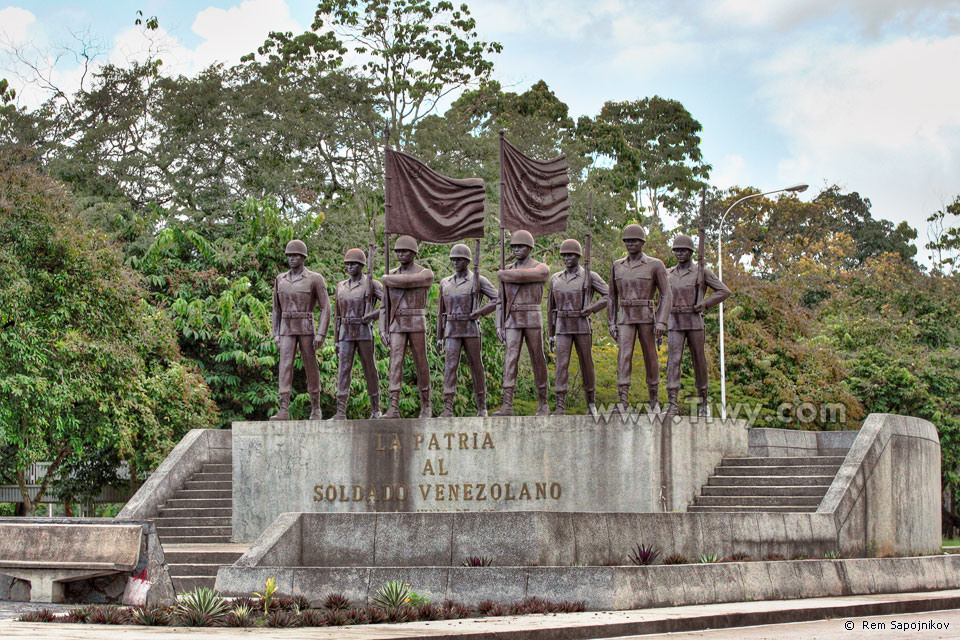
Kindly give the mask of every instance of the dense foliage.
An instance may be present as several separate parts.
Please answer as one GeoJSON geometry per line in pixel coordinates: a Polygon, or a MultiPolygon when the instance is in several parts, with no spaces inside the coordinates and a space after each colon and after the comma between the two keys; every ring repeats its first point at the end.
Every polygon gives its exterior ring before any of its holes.
{"type": "MultiPolygon", "coordinates": [[[[487,185],[487,235],[481,246],[481,271],[490,278],[499,266],[497,142],[500,130],[523,152],[544,159],[563,153],[569,162],[572,213],[567,235],[583,238],[592,201],[593,268],[606,277],[612,260],[623,255],[618,229],[635,220],[649,227],[646,251],[672,265],[672,235],[707,227],[709,265],[716,265],[719,217],[750,189],[710,190],[702,219],[693,197],[709,182],[709,166],[700,151],[700,124],[678,101],[657,97],[606,103],[600,113],[574,121],[565,102],[541,81],[516,94],[489,79],[497,44],[485,42],[465,5],[423,0],[323,1],[305,34],[275,33],[255,52],[233,65],[216,65],[191,78],[165,76],[157,59],[122,66],[105,65],[77,95],[57,94],[33,112],[19,108],[7,83],[0,83],[0,141],[5,155],[0,203],[0,380],[6,475],[19,473],[32,460],[58,460],[64,492],[86,492],[105,476],[83,460],[127,461],[136,474],[156,462],[185,429],[215,423],[227,427],[233,420],[265,418],[276,405],[276,349],[268,334],[272,279],[285,268],[282,247],[291,237],[302,237],[311,252],[306,266],[325,275],[330,292],[342,275],[342,251],[376,241],[376,275],[383,273],[382,176],[383,131],[392,128],[391,141],[451,177],[483,176],[487,185]],[[442,114],[434,107],[446,95],[458,96],[442,114]]],[[[956,264],[958,199],[932,215],[934,266],[928,273],[916,264],[916,230],[872,217],[869,198],[830,184],[812,198],[754,198],[737,207],[724,228],[724,278],[735,292],[725,305],[728,402],[757,425],[823,429],[854,428],[873,410],[924,416],[941,430],[945,487],[959,487],[960,307],[956,264]],[[797,416],[800,406],[816,407],[811,415],[797,416]]],[[[598,315],[594,342],[600,405],[615,403],[616,349],[598,315]]],[[[489,319],[482,322],[490,406],[497,405],[503,353],[489,319]]],[[[334,408],[334,344],[328,339],[320,353],[325,414],[334,408]]],[[[716,311],[707,314],[711,398],[719,400],[716,311]]],[[[423,244],[420,260],[440,277],[449,274],[448,247],[423,244]]],[[[523,358],[516,405],[523,411],[536,402],[529,366],[523,358]]],[[[534,256],[559,270],[558,237],[538,238],[534,256]]],[[[369,407],[358,365],[348,415],[363,416],[369,407]]],[[[436,405],[443,371],[431,324],[428,339],[436,405]]],[[[299,361],[292,415],[304,418],[309,410],[299,361]]],[[[411,416],[419,410],[409,361],[401,412],[411,416]]],[[[455,403],[458,414],[476,410],[465,374],[455,403]]],[[[570,407],[584,410],[577,372],[572,371],[570,407]]],[[[377,340],[377,364],[385,379],[387,351],[377,340]]],[[[692,395],[693,380],[685,376],[682,396],[692,395]]]]}

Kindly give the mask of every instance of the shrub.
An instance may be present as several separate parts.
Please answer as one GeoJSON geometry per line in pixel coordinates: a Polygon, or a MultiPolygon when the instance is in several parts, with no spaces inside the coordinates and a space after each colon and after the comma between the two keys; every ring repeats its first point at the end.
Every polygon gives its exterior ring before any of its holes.
{"type": "Polygon", "coordinates": [[[230,603],[230,605],[235,611],[242,607],[252,612],[262,608],[262,603],[259,599],[247,597],[234,598],[230,603]]]}
{"type": "Polygon", "coordinates": [[[277,597],[274,602],[278,610],[290,612],[296,610],[296,603],[294,599],[285,597],[277,597]]]}
{"type": "Polygon", "coordinates": [[[674,554],[664,559],[664,565],[671,565],[686,564],[690,561],[686,557],[680,554],[674,554]]]}
{"type": "Polygon", "coordinates": [[[823,557],[826,559],[840,559],[844,556],[838,551],[834,550],[829,551],[825,552],[823,557]]]}
{"type": "Polygon", "coordinates": [[[167,607],[149,606],[137,606],[128,610],[126,616],[129,622],[136,625],[149,626],[164,626],[168,625],[171,619],[170,611],[167,607]]]}
{"type": "Polygon", "coordinates": [[[259,609],[246,603],[238,604],[234,603],[234,609],[225,615],[223,621],[223,625],[227,627],[252,627],[256,622],[256,617],[253,612],[259,609]]]}
{"type": "Polygon", "coordinates": [[[300,617],[301,625],[305,627],[318,627],[327,626],[330,624],[327,616],[328,615],[318,610],[312,609],[307,609],[301,613],[300,617]]]}
{"type": "Polygon", "coordinates": [[[339,609],[329,610],[326,614],[327,621],[329,626],[342,626],[348,624],[349,620],[347,610],[339,609]]]}
{"type": "Polygon", "coordinates": [[[492,558],[487,557],[483,556],[471,556],[466,559],[462,564],[462,566],[473,567],[486,567],[492,565],[492,558]]]}
{"type": "Polygon", "coordinates": [[[180,625],[190,627],[212,627],[217,625],[221,618],[220,616],[215,616],[203,611],[191,609],[177,611],[176,620],[180,625]]]}
{"type": "Polygon", "coordinates": [[[97,607],[87,606],[81,606],[83,607],[78,607],[67,612],[64,616],[64,622],[81,624],[90,622],[88,621],[93,611],[97,607]]]}
{"type": "Polygon", "coordinates": [[[370,617],[364,608],[351,608],[347,613],[348,622],[353,625],[368,624],[370,621],[370,617]]]}
{"type": "Polygon", "coordinates": [[[324,599],[323,607],[329,610],[345,610],[351,608],[352,605],[350,600],[342,593],[331,593],[324,599]]]}
{"type": "Polygon", "coordinates": [[[403,604],[403,605],[392,607],[386,610],[387,616],[387,620],[392,623],[400,623],[410,621],[416,621],[417,617],[416,613],[410,605],[403,604]]]}
{"type": "Polygon", "coordinates": [[[21,622],[37,622],[46,623],[53,622],[56,617],[51,610],[45,608],[38,610],[24,612],[16,619],[21,622]]]}
{"type": "Polygon", "coordinates": [[[268,627],[277,628],[289,628],[301,626],[300,619],[294,612],[279,609],[268,614],[265,618],[268,627]]]}
{"type": "Polygon", "coordinates": [[[388,620],[387,614],[382,608],[374,606],[368,606],[366,609],[370,622],[374,624],[383,623],[388,620]]]}
{"type": "Polygon", "coordinates": [[[493,600],[487,599],[480,602],[477,606],[477,612],[484,615],[487,615],[491,609],[497,605],[493,600]]]}
{"type": "Polygon", "coordinates": [[[91,624],[97,624],[118,625],[126,623],[126,617],[120,609],[116,607],[105,606],[96,607],[91,611],[88,619],[91,624]]]}
{"type": "Polygon", "coordinates": [[[416,607],[417,618],[420,620],[440,620],[444,618],[444,612],[442,608],[429,602],[416,607]]]}
{"type": "Polygon", "coordinates": [[[409,598],[410,592],[409,586],[399,581],[389,581],[378,588],[372,599],[375,604],[387,609],[396,608],[407,603],[409,598]]]}
{"type": "Polygon", "coordinates": [[[661,551],[652,545],[637,544],[629,555],[629,559],[634,565],[641,566],[654,564],[656,560],[660,555],[661,551]]]}
{"type": "Polygon", "coordinates": [[[698,563],[717,563],[722,561],[721,557],[715,553],[703,553],[698,559],[698,563]]]}
{"type": "Polygon", "coordinates": [[[305,611],[313,607],[309,599],[302,595],[296,595],[291,599],[293,603],[295,610],[300,611],[305,611]]]}

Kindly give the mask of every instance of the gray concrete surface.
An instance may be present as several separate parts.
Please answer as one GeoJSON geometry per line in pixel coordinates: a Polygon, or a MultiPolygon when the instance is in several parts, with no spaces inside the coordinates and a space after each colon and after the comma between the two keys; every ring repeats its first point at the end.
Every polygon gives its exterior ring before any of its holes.
{"type": "Polygon", "coordinates": [[[160,506],[168,501],[194,473],[200,471],[205,463],[216,463],[230,460],[232,434],[230,430],[205,429],[189,431],[115,517],[120,520],[145,520],[157,517],[160,506]]]}
{"type": "Polygon", "coordinates": [[[893,593],[960,588],[960,555],[943,555],[927,557],[788,561],[640,566],[586,567],[450,567],[316,567],[238,566],[220,567],[215,587],[224,594],[242,596],[261,588],[267,578],[274,577],[281,595],[302,595],[318,603],[331,592],[342,592],[355,601],[366,602],[381,584],[397,579],[438,601],[449,598],[472,606],[486,599],[505,604],[532,596],[548,599],[584,601],[589,610],[618,610],[760,600],[804,598],[858,594],[893,593]]]}
{"type": "Polygon", "coordinates": [[[807,431],[796,429],[751,428],[748,433],[749,456],[823,456],[846,455],[859,431],[807,431]]]}
{"type": "Polygon", "coordinates": [[[665,423],[645,415],[632,415],[597,421],[588,416],[436,419],[422,420],[234,423],[233,428],[234,492],[233,541],[252,541],[283,512],[491,511],[574,511],[657,512],[681,510],[690,502],[724,455],[747,455],[747,422],[679,419],[665,423]]]}

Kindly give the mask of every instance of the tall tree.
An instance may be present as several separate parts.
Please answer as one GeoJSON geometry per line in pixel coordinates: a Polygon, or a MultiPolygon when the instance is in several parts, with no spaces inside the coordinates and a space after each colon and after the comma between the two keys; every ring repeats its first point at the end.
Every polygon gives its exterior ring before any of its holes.
{"type": "Polygon", "coordinates": [[[928,242],[924,247],[931,252],[935,268],[942,273],[954,274],[960,257],[960,224],[951,227],[947,216],[952,216],[956,219],[960,219],[960,196],[957,196],[952,203],[943,207],[927,218],[928,226],[928,242]]]}
{"type": "Polygon", "coordinates": [[[578,133],[587,143],[592,153],[612,159],[613,166],[607,169],[601,161],[597,168],[607,189],[622,198],[639,216],[643,209],[641,197],[645,195],[650,204],[650,213],[654,221],[659,221],[662,208],[681,210],[689,207],[693,195],[705,187],[711,166],[703,161],[699,135],[702,127],[679,101],[654,96],[630,102],[606,102],[597,118],[581,117],[578,122],[578,133]]]}

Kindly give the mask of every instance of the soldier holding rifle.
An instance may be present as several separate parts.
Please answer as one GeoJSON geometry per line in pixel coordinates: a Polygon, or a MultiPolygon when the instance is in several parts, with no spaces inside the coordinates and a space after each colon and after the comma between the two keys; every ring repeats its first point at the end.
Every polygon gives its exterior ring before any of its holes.
{"type": "Polygon", "coordinates": [[[444,407],[440,417],[452,417],[461,352],[466,352],[472,378],[478,416],[487,417],[485,376],[481,358],[481,337],[478,319],[494,311],[498,302],[498,292],[488,279],[480,275],[476,264],[473,276],[469,273],[469,265],[473,258],[470,248],[464,244],[455,244],[449,254],[455,273],[443,279],[440,284],[437,332],[438,349],[443,349],[445,354],[443,390],[444,407]],[[480,306],[481,297],[485,297],[490,301],[484,306],[480,306]]]}

